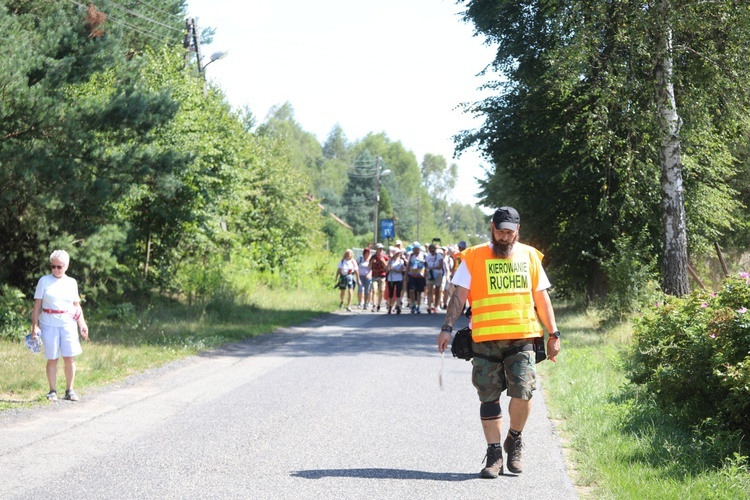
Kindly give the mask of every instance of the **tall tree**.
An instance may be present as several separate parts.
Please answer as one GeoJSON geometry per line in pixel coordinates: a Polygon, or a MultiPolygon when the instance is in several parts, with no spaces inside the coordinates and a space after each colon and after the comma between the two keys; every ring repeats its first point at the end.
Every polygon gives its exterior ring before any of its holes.
{"type": "MultiPolygon", "coordinates": [[[[393,207],[394,216],[396,220],[396,230],[399,235],[408,238],[412,238],[416,231],[420,215],[426,216],[419,211],[420,196],[427,193],[421,182],[421,177],[417,160],[414,153],[404,148],[400,141],[393,141],[384,133],[375,134],[371,133],[355,143],[352,149],[356,153],[366,150],[371,158],[380,158],[380,170],[391,170],[390,174],[381,176],[380,184],[389,194],[393,207]]],[[[371,175],[375,176],[373,168],[371,175]]]]}
{"type": "Polygon", "coordinates": [[[323,153],[321,145],[313,134],[304,130],[295,117],[293,107],[288,101],[283,104],[275,106],[270,110],[264,122],[257,130],[258,134],[279,139],[287,145],[292,154],[291,159],[294,166],[311,180],[315,177],[323,158],[323,153]]]}
{"type": "MultiPolygon", "coordinates": [[[[101,280],[117,264],[112,256],[124,239],[124,228],[111,226],[110,211],[132,184],[159,171],[178,167],[182,160],[174,155],[152,150],[153,130],[175,116],[178,106],[165,91],[152,92],[142,87],[139,77],[143,61],[127,57],[127,48],[117,36],[99,35],[99,26],[88,9],[68,2],[30,1],[0,3],[0,24],[5,35],[0,41],[5,57],[1,60],[0,87],[5,89],[0,106],[0,165],[0,183],[3,187],[0,197],[0,275],[12,284],[26,288],[51,247],[64,245],[83,266],[78,268],[86,274],[88,266],[98,269],[101,280]]],[[[87,283],[92,297],[97,289],[96,283],[87,283]]]]}
{"type": "Polygon", "coordinates": [[[322,200],[327,209],[334,213],[339,214],[343,213],[343,196],[347,183],[347,172],[351,163],[350,145],[341,127],[337,125],[332,128],[323,146],[323,158],[319,171],[313,180],[313,194],[322,200]]]}
{"type": "MultiPolygon", "coordinates": [[[[736,167],[730,147],[747,126],[748,95],[740,89],[750,80],[747,66],[739,63],[748,55],[749,12],[734,2],[702,2],[674,1],[668,11],[659,11],[660,1],[625,2],[468,0],[465,17],[499,50],[492,66],[506,77],[493,85],[499,94],[469,108],[485,118],[482,128],[459,135],[459,148],[478,144],[495,166],[483,185],[483,198],[492,206],[494,199],[511,200],[524,214],[523,234],[546,250],[558,283],[571,291],[585,287],[593,294],[605,283],[600,264],[616,253],[616,240],[630,237],[646,250],[655,241],[664,241],[661,171],[662,145],[678,146],[682,156],[669,155],[673,166],[681,166],[688,246],[693,255],[699,255],[734,224],[737,204],[730,181],[736,167]],[[670,102],[655,76],[662,67],[671,55],[674,104],[670,102]],[[666,128],[659,111],[672,110],[670,127],[682,123],[679,129],[666,128]],[[667,27],[674,40],[672,53],[663,51],[667,27]]],[[[663,279],[667,276],[665,259],[684,258],[684,251],[667,252],[662,244],[663,279]]],[[[681,190],[672,174],[673,185],[663,190],[672,196],[681,190]]],[[[685,289],[665,282],[665,288],[679,295],[685,289]]],[[[673,201],[679,227],[679,198],[665,198],[673,201]]]]}
{"type": "Polygon", "coordinates": [[[448,216],[447,212],[448,206],[447,198],[455,186],[458,175],[458,166],[454,163],[448,166],[446,159],[441,155],[435,155],[428,153],[424,155],[421,167],[421,173],[424,185],[430,195],[433,206],[437,224],[439,225],[444,222],[448,216]]]}
{"type": "Polygon", "coordinates": [[[336,124],[331,130],[323,146],[323,154],[324,158],[330,160],[332,159],[349,160],[349,146],[348,141],[344,132],[340,125],[336,124]]]}
{"type": "Polygon", "coordinates": [[[674,90],[673,59],[673,33],[670,21],[672,14],[670,0],[660,0],[656,6],[656,17],[659,22],[655,28],[657,52],[656,50],[655,73],[657,83],[656,100],[661,136],[661,146],[660,151],[663,233],[663,255],[664,263],[663,288],[666,293],[681,296],[689,293],[688,272],[688,258],[686,218],[683,191],[681,142],[680,137],[681,119],[678,113],[674,90]]]}
{"type": "MultiPolygon", "coordinates": [[[[7,56],[0,63],[0,152],[0,280],[31,291],[33,282],[51,249],[65,247],[76,261],[76,273],[89,300],[108,290],[139,290],[154,285],[180,292],[176,274],[186,262],[232,250],[249,254],[260,269],[279,269],[299,253],[319,244],[319,207],[308,199],[309,186],[295,170],[291,156],[297,151],[284,145],[282,138],[252,134],[252,117],[246,112],[233,112],[221,92],[205,87],[186,63],[182,45],[138,45],[122,31],[111,29],[98,10],[64,2],[28,0],[0,3],[0,45],[7,56]]],[[[154,0],[149,8],[184,3],[154,0]]]]}
{"type": "Polygon", "coordinates": [[[345,221],[354,228],[355,235],[363,235],[373,231],[373,211],[377,206],[375,188],[375,178],[378,159],[367,149],[363,149],[348,170],[348,180],[343,198],[343,202],[346,208],[345,221]]]}

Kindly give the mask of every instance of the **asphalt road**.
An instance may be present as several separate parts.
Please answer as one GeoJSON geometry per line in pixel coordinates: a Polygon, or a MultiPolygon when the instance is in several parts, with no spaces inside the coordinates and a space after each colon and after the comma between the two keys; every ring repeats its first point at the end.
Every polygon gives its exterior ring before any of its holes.
{"type": "MultiPolygon", "coordinates": [[[[129,498],[376,499],[467,498],[558,499],[578,498],[568,475],[559,441],[546,414],[542,391],[535,392],[533,411],[524,433],[524,473],[491,480],[478,478],[486,449],[478,417],[478,402],[470,380],[470,363],[445,356],[443,388],[438,383],[441,360],[434,342],[444,315],[392,315],[357,312],[332,314],[300,327],[291,328],[163,367],[91,394],[81,389],[82,402],[61,401],[40,409],[0,415],[0,498],[129,498]]],[[[501,403],[506,414],[508,399],[504,396],[501,403]]]]}

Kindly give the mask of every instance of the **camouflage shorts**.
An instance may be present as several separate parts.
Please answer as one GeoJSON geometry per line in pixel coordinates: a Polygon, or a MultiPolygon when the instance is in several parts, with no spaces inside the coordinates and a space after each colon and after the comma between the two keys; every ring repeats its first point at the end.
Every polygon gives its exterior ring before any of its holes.
{"type": "MultiPolygon", "coordinates": [[[[536,387],[535,355],[533,351],[522,351],[503,359],[502,364],[476,357],[472,359],[472,382],[477,391],[480,401],[485,402],[490,402],[498,400],[502,392],[507,389],[508,397],[530,400],[536,387]]],[[[489,356],[500,357],[502,352],[513,346],[534,342],[530,339],[503,341],[492,341],[476,343],[472,343],[474,352],[489,356]]]]}

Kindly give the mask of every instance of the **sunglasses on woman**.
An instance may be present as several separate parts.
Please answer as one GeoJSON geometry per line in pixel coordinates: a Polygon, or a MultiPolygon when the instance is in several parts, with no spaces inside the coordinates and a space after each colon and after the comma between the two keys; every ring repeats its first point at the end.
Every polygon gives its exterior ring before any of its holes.
{"type": "Polygon", "coordinates": [[[58,269],[62,270],[64,266],[62,265],[50,265],[51,269],[58,269]]]}

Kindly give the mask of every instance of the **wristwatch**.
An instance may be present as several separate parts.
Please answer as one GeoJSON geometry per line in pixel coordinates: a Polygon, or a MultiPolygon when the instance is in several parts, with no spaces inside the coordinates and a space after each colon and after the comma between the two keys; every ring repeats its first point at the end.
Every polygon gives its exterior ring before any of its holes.
{"type": "Polygon", "coordinates": [[[450,325],[444,324],[441,329],[441,332],[445,332],[449,334],[453,333],[452,332],[452,328],[450,325]]]}
{"type": "Polygon", "coordinates": [[[550,332],[549,337],[550,339],[555,338],[559,339],[561,336],[561,334],[559,330],[556,331],[551,333],[550,332]]]}

